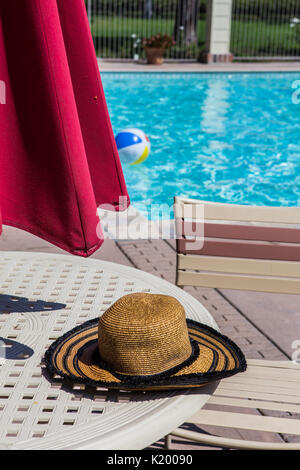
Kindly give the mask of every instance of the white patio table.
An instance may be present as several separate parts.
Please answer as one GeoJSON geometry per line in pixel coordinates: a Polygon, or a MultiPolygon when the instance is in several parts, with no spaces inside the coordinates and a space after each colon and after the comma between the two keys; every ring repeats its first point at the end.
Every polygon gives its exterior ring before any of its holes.
{"type": "Polygon", "coordinates": [[[216,323],[206,309],[195,299],[184,291],[157,277],[130,267],[103,261],[51,254],[16,252],[1,252],[0,259],[0,449],[142,449],[166,435],[184,422],[206,403],[215,387],[212,385],[195,390],[163,392],[134,392],[110,391],[80,384],[69,384],[61,378],[50,378],[42,360],[45,351],[54,340],[75,326],[100,315],[118,298],[131,292],[153,292],[172,295],[183,304],[188,317],[217,328],[216,323]]]}

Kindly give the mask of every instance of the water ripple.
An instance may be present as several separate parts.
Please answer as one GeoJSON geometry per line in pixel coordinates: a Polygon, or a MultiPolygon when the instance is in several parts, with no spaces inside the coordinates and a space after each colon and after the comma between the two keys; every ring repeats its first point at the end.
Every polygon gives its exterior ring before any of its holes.
{"type": "Polygon", "coordinates": [[[115,133],[126,127],[137,127],[143,129],[149,137],[152,145],[151,154],[145,163],[137,167],[124,167],[124,173],[132,203],[149,210],[151,204],[172,204],[174,194],[204,199],[245,204],[284,206],[300,204],[300,146],[299,141],[300,119],[300,105],[292,105],[292,83],[300,77],[300,73],[255,73],[149,74],[127,73],[120,76],[116,73],[103,73],[102,78],[113,127],[115,133]]]}

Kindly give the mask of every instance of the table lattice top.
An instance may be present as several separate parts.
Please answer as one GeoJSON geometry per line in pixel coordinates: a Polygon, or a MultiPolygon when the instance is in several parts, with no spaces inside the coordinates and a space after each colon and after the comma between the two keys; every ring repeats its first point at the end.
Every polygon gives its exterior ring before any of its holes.
{"type": "Polygon", "coordinates": [[[140,392],[110,391],[80,384],[71,384],[59,377],[50,377],[43,364],[44,352],[54,340],[72,328],[88,320],[99,316],[119,297],[132,292],[153,292],[172,295],[182,303],[189,318],[217,327],[211,316],[201,304],[185,292],[164,280],[138,270],[112,263],[91,259],[85,259],[62,255],[15,252],[2,252],[0,260],[0,448],[29,449],[99,448],[104,449],[143,448],[170,432],[201,407],[209,399],[209,386],[200,391],[172,392],[140,392]]]}

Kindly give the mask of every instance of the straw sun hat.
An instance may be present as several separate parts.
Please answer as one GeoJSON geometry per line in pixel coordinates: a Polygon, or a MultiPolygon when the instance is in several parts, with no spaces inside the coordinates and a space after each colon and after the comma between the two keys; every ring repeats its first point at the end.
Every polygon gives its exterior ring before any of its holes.
{"type": "Polygon", "coordinates": [[[186,319],[184,308],[175,298],[166,295],[138,293],[133,293],[120,298],[100,317],[89,321],[73,329],[54,342],[46,352],[45,361],[49,371],[77,382],[84,382],[102,387],[129,390],[145,390],[176,389],[196,387],[246,370],[246,363],[243,353],[231,340],[212,328],[192,320],[186,319]]]}

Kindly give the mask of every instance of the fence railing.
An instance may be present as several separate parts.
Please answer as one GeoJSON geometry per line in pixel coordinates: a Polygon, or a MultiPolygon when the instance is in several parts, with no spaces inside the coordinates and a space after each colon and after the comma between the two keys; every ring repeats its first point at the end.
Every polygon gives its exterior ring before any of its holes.
{"type": "Polygon", "coordinates": [[[143,38],[151,37],[159,33],[171,35],[175,40],[177,44],[167,50],[165,56],[167,60],[197,60],[199,48],[203,47],[205,38],[205,24],[204,13],[205,9],[201,0],[86,0],[86,5],[97,55],[102,58],[113,59],[136,59],[144,57],[142,42],[143,38]]]}
{"type": "Polygon", "coordinates": [[[291,59],[300,58],[300,0],[233,0],[232,22],[231,29],[231,51],[236,59],[279,59],[291,59]]]}
{"type": "MultiPolygon", "coordinates": [[[[206,11],[207,0],[85,0],[95,46],[98,57],[105,59],[130,60],[145,58],[141,39],[161,33],[171,35],[176,41],[176,45],[166,51],[165,60],[185,60],[196,61],[205,47],[206,11]]],[[[300,59],[300,0],[233,0],[231,31],[231,45],[230,50],[237,60],[294,59],[300,59]]]]}

